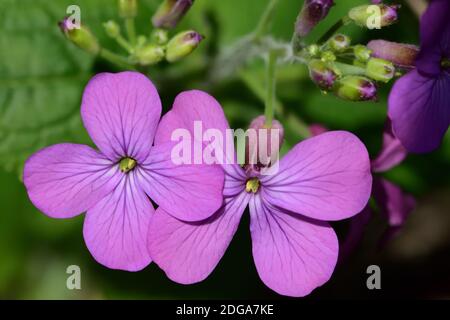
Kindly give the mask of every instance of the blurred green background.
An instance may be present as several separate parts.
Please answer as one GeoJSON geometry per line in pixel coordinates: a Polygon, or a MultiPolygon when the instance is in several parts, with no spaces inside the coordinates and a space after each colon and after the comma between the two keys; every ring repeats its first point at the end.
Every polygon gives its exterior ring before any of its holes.
{"type": "MultiPolygon", "coordinates": [[[[47,145],[63,142],[91,143],[81,123],[79,110],[82,91],[89,78],[100,71],[120,71],[116,67],[85,53],[64,39],[56,23],[65,16],[67,5],[74,4],[80,5],[82,23],[90,27],[104,47],[119,50],[102,29],[102,22],[117,18],[116,2],[111,0],[0,0],[0,298],[54,299],[155,298],[175,299],[216,298],[281,298],[260,282],[252,260],[248,214],[244,216],[236,236],[220,264],[208,279],[198,285],[184,286],[171,282],[155,264],[136,274],[106,269],[94,261],[85,246],[82,236],[83,216],[68,220],[50,219],[33,207],[20,180],[23,161],[35,151],[47,145]],[[67,290],[66,285],[68,265],[80,265],[82,274],[82,290],[67,290]]],[[[411,155],[404,163],[387,173],[386,177],[417,197],[418,205],[400,235],[383,250],[377,250],[377,242],[387,223],[379,216],[372,217],[362,242],[354,254],[336,269],[334,276],[324,287],[315,290],[308,298],[360,298],[409,297],[450,298],[450,139],[449,134],[439,150],[427,155],[411,155]],[[382,273],[382,290],[374,292],[366,289],[366,267],[371,264],[380,265],[382,273]]],[[[225,79],[218,79],[214,66],[215,58],[254,29],[268,0],[196,0],[193,8],[176,30],[194,29],[205,35],[206,39],[190,57],[173,65],[165,64],[150,68],[147,73],[157,86],[166,111],[179,91],[196,88],[208,91],[221,101],[232,127],[245,127],[254,116],[263,113],[263,104],[258,96],[258,88],[264,88],[263,64],[257,60],[241,68],[225,79]]],[[[364,141],[372,156],[376,155],[380,147],[389,86],[381,89],[379,103],[349,103],[321,93],[309,80],[306,68],[300,65],[290,65],[279,69],[278,98],[286,110],[308,123],[321,123],[331,129],[344,129],[354,132],[364,141]]],[[[394,41],[418,43],[418,18],[405,3],[401,11],[399,23],[384,30],[367,31],[351,25],[343,29],[357,44],[380,38],[394,41]]],[[[290,41],[294,22],[303,0],[281,0],[271,28],[276,39],[290,41]]],[[[353,6],[370,2],[363,0],[338,0],[329,16],[309,37],[313,40],[340,18],[353,6]]],[[[141,0],[138,19],[138,32],[149,34],[150,18],[160,0],[141,0]]],[[[287,131],[285,150],[297,143],[299,138],[294,124],[287,131]]],[[[345,237],[349,221],[334,223],[340,239],[345,237]]]]}

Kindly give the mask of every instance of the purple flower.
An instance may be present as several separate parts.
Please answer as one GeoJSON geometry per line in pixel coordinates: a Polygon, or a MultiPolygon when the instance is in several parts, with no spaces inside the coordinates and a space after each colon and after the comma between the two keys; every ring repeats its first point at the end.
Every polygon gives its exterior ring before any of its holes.
{"type": "MultiPolygon", "coordinates": [[[[306,295],[329,280],[336,264],[338,253],[338,240],[334,231],[327,222],[351,217],[364,208],[370,195],[372,181],[367,150],[360,140],[352,134],[344,131],[335,131],[326,133],[299,143],[280,161],[278,171],[270,175],[250,175],[239,165],[224,165],[225,177],[224,200],[223,206],[213,216],[202,222],[186,223],[175,218],[159,208],[151,222],[148,237],[148,247],[153,260],[164,270],[169,278],[179,283],[190,284],[204,280],[215,268],[232,239],[245,209],[249,206],[251,221],[250,227],[254,259],[259,276],[268,287],[280,294],[297,297],[306,295]]],[[[201,121],[204,129],[213,128],[225,132],[229,127],[221,107],[213,97],[196,90],[177,96],[173,109],[162,120],[162,128],[156,138],[157,143],[170,140],[172,131],[181,126],[192,130],[194,121],[201,121]]]]}
{"type": "Polygon", "coordinates": [[[155,211],[148,197],[155,201],[161,209],[183,220],[201,220],[207,218],[222,205],[223,171],[217,166],[195,165],[175,165],[171,159],[172,142],[151,146],[155,135],[162,128],[158,125],[161,113],[161,103],[156,88],[144,75],[134,72],[123,72],[116,74],[104,73],[96,75],[88,84],[83,95],[81,110],[82,120],[90,136],[100,151],[95,150],[88,146],[68,143],[59,144],[42,149],[27,160],[24,170],[24,181],[29,197],[34,205],[47,215],[54,218],[70,218],[87,211],[83,231],[85,241],[89,250],[98,262],[110,268],[134,271],[142,269],[151,262],[146,243],[150,219],[155,211]]]}
{"type": "Polygon", "coordinates": [[[450,21],[447,17],[450,13],[450,0],[433,0],[424,14],[421,21],[421,46],[419,54],[416,60],[416,68],[405,75],[396,82],[389,96],[389,116],[392,120],[395,134],[409,151],[419,153],[432,151],[438,147],[450,124],[450,108],[448,102],[450,98],[450,21]]]}
{"type": "MultiPolygon", "coordinates": [[[[415,207],[415,199],[410,195],[403,192],[398,186],[387,180],[379,176],[373,176],[372,196],[385,220],[389,226],[380,240],[379,245],[381,246],[385,244],[395,236],[401,229],[409,215],[415,207]]],[[[393,135],[391,121],[387,119],[383,136],[383,145],[381,150],[377,157],[371,162],[372,172],[379,173],[387,171],[399,164],[405,159],[408,153],[397,138],[393,135]]],[[[373,213],[372,209],[368,204],[362,212],[351,219],[348,235],[343,244],[340,254],[340,261],[342,261],[351,254],[362,238],[365,227],[368,223],[373,213]]]]}

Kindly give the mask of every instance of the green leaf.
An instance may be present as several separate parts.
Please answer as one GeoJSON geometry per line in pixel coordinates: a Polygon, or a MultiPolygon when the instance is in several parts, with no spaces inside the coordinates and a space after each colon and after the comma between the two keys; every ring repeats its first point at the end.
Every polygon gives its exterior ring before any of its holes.
{"type": "MultiPolygon", "coordinates": [[[[84,142],[88,141],[80,119],[79,108],[83,88],[90,76],[94,58],[65,40],[56,23],[65,16],[67,7],[75,1],[20,0],[22,1],[3,0],[0,5],[0,81],[0,165],[7,170],[16,170],[20,172],[24,161],[36,150],[55,143],[68,142],[84,142]]],[[[111,14],[111,5],[107,5],[108,1],[76,1],[75,3],[80,6],[82,23],[90,26],[100,34],[101,22],[106,20],[106,14],[111,14]]]]}

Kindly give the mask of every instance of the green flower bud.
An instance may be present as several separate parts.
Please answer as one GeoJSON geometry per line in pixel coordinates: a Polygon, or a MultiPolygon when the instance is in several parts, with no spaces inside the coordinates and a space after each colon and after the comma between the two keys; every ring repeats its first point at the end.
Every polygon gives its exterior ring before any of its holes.
{"type": "Polygon", "coordinates": [[[91,33],[89,29],[81,25],[79,28],[73,26],[69,20],[70,19],[66,18],[59,23],[59,27],[66,37],[68,39],[77,46],[82,49],[94,55],[98,54],[100,50],[100,46],[95,36],[91,33]]]}
{"type": "Polygon", "coordinates": [[[372,58],[367,62],[366,71],[366,76],[373,79],[377,81],[388,82],[394,77],[395,73],[395,68],[392,62],[383,59],[377,58],[372,58]]]}
{"type": "Polygon", "coordinates": [[[354,101],[361,101],[376,100],[377,89],[375,85],[372,81],[367,78],[361,76],[357,76],[349,75],[351,76],[346,76],[341,79],[337,81],[335,88],[335,94],[339,97],[345,100],[354,101]]]}
{"type": "Polygon", "coordinates": [[[186,31],[180,33],[176,35],[168,42],[166,50],[166,60],[169,62],[174,62],[179,60],[189,55],[199,44],[204,38],[198,33],[194,31],[186,31]]]}
{"type": "Polygon", "coordinates": [[[379,29],[383,27],[388,26],[394,23],[398,20],[398,16],[397,11],[400,7],[396,5],[389,6],[384,4],[374,4],[372,5],[364,5],[353,8],[349,11],[348,17],[356,23],[357,25],[371,29],[379,29]]]}
{"type": "Polygon", "coordinates": [[[151,37],[154,42],[161,45],[167,43],[168,39],[168,33],[166,30],[160,29],[155,29],[152,33],[151,37]]]}
{"type": "Polygon", "coordinates": [[[349,37],[345,35],[341,34],[337,34],[328,40],[328,44],[331,50],[338,52],[342,52],[350,46],[351,41],[349,37]]]}
{"type": "Polygon", "coordinates": [[[110,20],[103,24],[103,26],[108,36],[112,38],[117,38],[120,34],[120,26],[114,21],[110,20]]]}
{"type": "Polygon", "coordinates": [[[323,51],[321,55],[321,60],[325,62],[332,62],[336,60],[336,58],[335,54],[331,51],[323,51]]]}
{"type": "Polygon", "coordinates": [[[357,60],[361,62],[365,62],[369,60],[371,56],[372,51],[365,46],[363,45],[355,45],[353,48],[354,54],[357,60]]]}
{"type": "Polygon", "coordinates": [[[165,55],[165,51],[163,47],[152,44],[149,44],[142,47],[138,48],[137,48],[133,58],[136,59],[139,64],[143,66],[153,65],[158,63],[163,60],[163,59],[165,55]]]}
{"type": "Polygon", "coordinates": [[[332,68],[329,67],[327,63],[326,63],[321,60],[315,59],[310,61],[308,65],[310,74],[310,77],[315,84],[321,89],[327,91],[332,89],[334,85],[337,75],[332,68]]]}
{"type": "Polygon", "coordinates": [[[310,57],[315,57],[320,53],[320,49],[318,45],[316,44],[311,44],[313,45],[309,45],[306,49],[310,57]]]}
{"type": "Polygon", "coordinates": [[[118,0],[118,7],[119,15],[123,18],[132,18],[136,17],[137,13],[137,0],[118,0]]]}

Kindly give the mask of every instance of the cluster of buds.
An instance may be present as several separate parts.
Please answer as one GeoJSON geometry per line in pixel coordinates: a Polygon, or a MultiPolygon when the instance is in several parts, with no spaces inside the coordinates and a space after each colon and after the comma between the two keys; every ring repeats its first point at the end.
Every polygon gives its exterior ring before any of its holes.
{"type": "Polygon", "coordinates": [[[154,65],[164,60],[170,63],[178,61],[186,57],[198,47],[203,38],[198,32],[191,30],[183,31],[170,38],[169,35],[170,29],[174,28],[184,16],[193,4],[194,0],[163,0],[163,1],[151,19],[154,28],[149,37],[143,35],[135,36],[134,31],[134,20],[137,15],[138,9],[138,0],[118,0],[118,15],[125,20],[126,27],[128,35],[128,40],[123,36],[120,25],[113,20],[107,21],[104,25],[105,32],[110,37],[116,40],[119,45],[126,50],[128,55],[126,57],[110,52],[100,46],[96,37],[84,25],[73,28],[69,19],[65,18],[59,25],[67,39],[82,49],[92,54],[96,55],[100,54],[106,58],[113,56],[117,61],[119,59],[128,65],[135,66],[145,66],[154,65]]]}
{"type": "MultiPolygon", "coordinates": [[[[349,37],[343,34],[334,34],[322,44],[309,46],[305,51],[309,61],[310,78],[325,92],[332,92],[340,98],[353,101],[368,101],[377,99],[377,82],[388,82],[393,79],[396,74],[396,67],[409,63],[404,61],[413,58],[415,52],[414,48],[401,48],[397,45],[398,50],[397,55],[387,60],[377,47],[394,47],[393,43],[371,43],[367,46],[359,44],[353,46],[349,37]]],[[[398,20],[397,11],[399,7],[395,5],[374,4],[356,7],[350,10],[346,19],[354,22],[358,25],[370,28],[372,19],[382,27],[387,26],[398,20]]]]}
{"type": "Polygon", "coordinates": [[[361,45],[351,46],[349,38],[339,34],[332,37],[322,48],[316,55],[309,60],[309,71],[311,80],[322,90],[326,92],[332,92],[342,99],[354,101],[368,101],[377,99],[377,89],[376,82],[388,82],[395,77],[396,69],[394,65],[391,61],[372,56],[372,52],[368,47],[361,45]],[[345,58],[346,63],[339,62],[345,58]]]}

